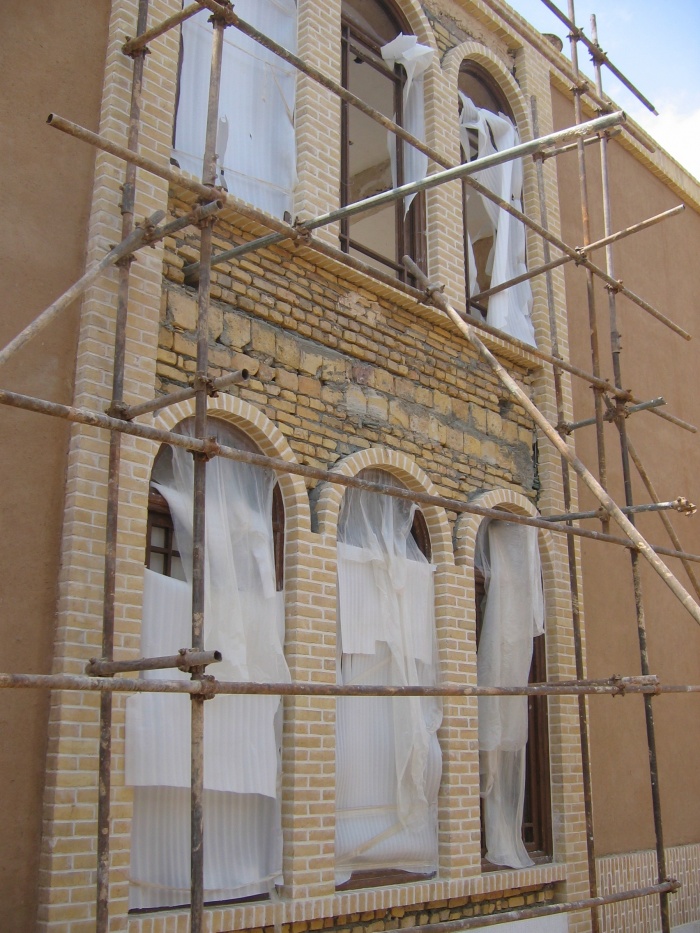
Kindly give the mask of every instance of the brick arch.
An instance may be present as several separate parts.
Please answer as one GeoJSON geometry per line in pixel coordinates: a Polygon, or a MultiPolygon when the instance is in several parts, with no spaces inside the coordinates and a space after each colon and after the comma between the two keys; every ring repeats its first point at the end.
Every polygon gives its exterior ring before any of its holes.
{"type": "MultiPolygon", "coordinates": [[[[390,449],[374,447],[350,455],[337,463],[332,471],[347,476],[355,476],[362,470],[369,468],[381,469],[395,476],[410,490],[436,495],[438,491],[428,476],[414,461],[404,454],[390,449]]],[[[454,564],[454,559],[449,524],[444,509],[426,504],[420,507],[426,521],[430,538],[433,563],[454,564]]],[[[318,521],[319,533],[335,537],[344,491],[344,486],[330,482],[321,484],[315,510],[318,521]]]]}
{"type": "MultiPolygon", "coordinates": [[[[296,463],[296,458],[284,436],[274,423],[255,407],[235,396],[224,394],[209,401],[208,416],[231,423],[254,441],[264,455],[296,463]]],[[[287,473],[277,473],[278,480],[283,499],[286,519],[300,531],[310,531],[310,510],[306,486],[302,477],[287,473]]],[[[162,410],[154,420],[154,427],[172,432],[180,422],[195,415],[195,401],[190,399],[162,410]]],[[[151,463],[159,447],[153,444],[151,463]]]]}
{"type": "MultiPolygon", "coordinates": [[[[516,81],[508,70],[503,61],[482,45],[474,42],[464,42],[449,51],[443,58],[442,67],[446,80],[451,83],[454,89],[455,111],[456,112],[458,77],[461,65],[464,60],[471,60],[482,66],[492,76],[504,93],[513,112],[521,141],[532,139],[529,112],[525,97],[516,81]]],[[[455,133],[457,128],[455,120],[455,133]]]]}
{"type": "MultiPolygon", "coordinates": [[[[502,510],[506,521],[508,512],[537,518],[541,516],[529,499],[511,490],[503,489],[495,489],[482,494],[472,500],[474,505],[502,510]]],[[[455,557],[456,563],[472,567],[473,563],[477,533],[484,517],[480,515],[464,513],[457,520],[455,531],[455,557]]],[[[545,529],[539,529],[538,540],[546,592],[548,588],[546,583],[555,579],[555,551],[552,533],[545,529]]]]}
{"type": "Polygon", "coordinates": [[[417,38],[420,44],[427,45],[437,51],[437,44],[433,30],[424,12],[423,7],[418,0],[393,0],[394,4],[401,12],[410,25],[412,32],[417,38]]]}

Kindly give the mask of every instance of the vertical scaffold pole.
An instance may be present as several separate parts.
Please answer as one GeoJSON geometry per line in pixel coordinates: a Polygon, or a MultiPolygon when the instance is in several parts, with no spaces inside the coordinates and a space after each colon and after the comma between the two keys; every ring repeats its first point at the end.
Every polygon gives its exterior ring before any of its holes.
{"type": "MultiPolygon", "coordinates": [[[[586,274],[586,283],[592,363],[592,369],[595,376],[600,379],[600,361],[593,273],[587,267],[586,274]]],[[[591,235],[585,151],[583,140],[578,140],[577,145],[578,165],[584,249],[591,241],[591,235]]],[[[607,488],[607,471],[604,432],[603,403],[602,393],[598,388],[594,388],[594,402],[599,479],[602,488],[607,488]]],[[[572,89],[574,103],[575,121],[578,125],[583,122],[581,97],[583,93],[578,62],[578,36],[573,31],[570,35],[571,60],[575,83],[572,89]]],[[[574,0],[568,0],[569,18],[571,22],[575,22],[574,0]]],[[[609,521],[605,518],[602,523],[604,532],[609,530],[609,521]]]]}
{"type": "MultiPolygon", "coordinates": [[[[579,730],[581,753],[589,885],[590,898],[597,898],[597,882],[593,822],[592,789],[588,722],[586,696],[578,695],[579,730]]],[[[585,677],[583,656],[580,603],[576,543],[572,535],[567,535],[567,551],[572,613],[572,627],[574,639],[576,673],[577,681],[585,677]]],[[[555,358],[560,355],[553,284],[552,271],[548,270],[545,276],[549,317],[551,352],[555,358]]],[[[540,209],[540,224],[548,229],[548,222],[543,163],[542,158],[535,159],[540,209]]],[[[554,364],[553,373],[558,424],[565,422],[561,369],[554,364]]],[[[568,462],[562,455],[561,460],[562,484],[565,513],[570,512],[572,507],[571,482],[568,462]]],[[[539,124],[536,99],[534,95],[530,97],[534,136],[539,136],[539,124]]],[[[591,907],[591,933],[599,933],[600,929],[598,907],[591,907]]],[[[543,239],[543,246],[545,265],[551,261],[550,243],[543,239]]]]}
{"type": "MultiPolygon", "coordinates": [[[[651,792],[656,846],[658,878],[664,880],[667,876],[661,807],[657,752],[652,697],[647,694],[644,698],[645,720],[648,746],[651,792]]],[[[644,604],[638,551],[631,551],[630,555],[642,675],[649,673],[648,646],[644,604]]],[[[608,300],[611,349],[614,381],[617,388],[622,386],[620,336],[617,328],[616,291],[608,286],[608,300]]],[[[634,505],[626,424],[624,417],[616,417],[615,422],[619,432],[625,499],[626,506],[634,505]]],[[[607,147],[609,143],[608,138],[602,138],[600,149],[604,223],[606,236],[612,229],[609,168],[607,147]]],[[[659,894],[662,933],[670,933],[669,893],[665,891],[659,894]]],[[[612,243],[606,246],[606,261],[608,274],[614,277],[614,261],[612,243]]],[[[602,71],[600,61],[593,55],[598,93],[602,93],[602,71]]],[[[597,45],[597,23],[594,15],[591,20],[593,41],[597,45]]],[[[632,513],[629,520],[634,524],[635,518],[632,513]]]]}
{"type": "MultiPolygon", "coordinates": [[[[191,890],[190,933],[201,933],[203,926],[204,888],[204,843],[203,810],[204,784],[204,696],[192,694],[191,699],[191,890]]],[[[198,288],[197,347],[197,367],[195,379],[195,437],[205,440],[207,431],[208,320],[211,280],[212,232],[213,221],[207,217],[200,225],[200,252],[202,267],[198,288]]],[[[201,453],[194,453],[192,604],[192,649],[200,652],[204,647],[205,576],[205,513],[207,456],[201,453]]],[[[225,18],[214,15],[211,66],[202,183],[211,187],[213,200],[216,177],[216,144],[225,18]]],[[[205,669],[201,668],[192,671],[192,679],[202,679],[205,669]]]]}
{"type": "MultiPolygon", "coordinates": [[[[112,749],[112,692],[104,692],[100,699],[100,726],[97,839],[96,933],[107,933],[109,922],[110,818],[112,749]]],[[[119,486],[121,451],[121,434],[115,431],[110,434],[108,467],[102,641],[102,658],[109,660],[113,658],[114,639],[119,486]]],[[[114,356],[112,387],[112,404],[123,402],[126,330],[129,293],[131,256],[127,256],[117,262],[119,270],[118,291],[115,321],[114,356]]],[[[130,150],[137,151],[140,128],[142,88],[146,51],[142,49],[133,54],[133,72],[127,145],[130,150]]],[[[134,225],[136,166],[127,162],[121,202],[122,226],[122,240],[131,235],[134,225]]],[[[137,17],[137,33],[144,32],[147,23],[149,0],[140,0],[137,17]]]]}

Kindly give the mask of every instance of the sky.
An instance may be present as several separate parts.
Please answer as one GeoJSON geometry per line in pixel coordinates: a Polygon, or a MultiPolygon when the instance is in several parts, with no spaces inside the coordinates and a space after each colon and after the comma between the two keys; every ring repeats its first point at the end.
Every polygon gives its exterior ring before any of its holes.
{"type": "MultiPolygon", "coordinates": [[[[578,0],[575,4],[576,24],[591,38],[590,14],[596,14],[599,44],[619,71],[655,106],[659,116],[652,114],[604,67],[603,72],[603,90],[618,104],[668,152],[700,180],[700,0],[578,0]]],[[[569,55],[567,28],[540,0],[509,0],[510,5],[541,32],[556,33],[564,42],[564,54],[569,55]]],[[[579,43],[579,67],[590,76],[594,74],[588,51],[579,43]]],[[[568,0],[554,0],[559,9],[568,14],[568,0]]]]}

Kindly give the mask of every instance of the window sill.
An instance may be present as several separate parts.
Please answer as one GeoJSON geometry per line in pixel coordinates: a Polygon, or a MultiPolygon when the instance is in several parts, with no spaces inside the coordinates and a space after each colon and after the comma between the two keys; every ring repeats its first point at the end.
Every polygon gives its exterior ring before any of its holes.
{"type": "MultiPolygon", "coordinates": [[[[270,926],[405,906],[409,906],[533,886],[540,886],[565,880],[567,875],[567,865],[552,862],[523,869],[499,869],[448,881],[438,879],[332,893],[316,897],[281,898],[274,903],[270,901],[222,905],[204,909],[207,915],[207,929],[213,933],[270,926]]],[[[165,933],[187,922],[189,911],[180,909],[128,916],[128,933],[165,933]]]]}

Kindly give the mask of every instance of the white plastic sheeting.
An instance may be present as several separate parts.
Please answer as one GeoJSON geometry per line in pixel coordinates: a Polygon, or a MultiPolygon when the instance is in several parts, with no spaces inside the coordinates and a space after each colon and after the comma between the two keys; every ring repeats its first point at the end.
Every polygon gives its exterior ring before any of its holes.
{"type": "MultiPolygon", "coordinates": [[[[403,91],[403,127],[418,139],[425,140],[424,74],[430,65],[435,51],[428,46],[418,44],[416,36],[399,33],[397,37],[381,48],[382,58],[393,68],[397,63],[404,67],[407,76],[403,91]]],[[[428,157],[407,143],[403,143],[403,183],[409,183],[418,181],[427,176],[428,157]]],[[[396,137],[391,131],[388,135],[388,145],[391,163],[393,185],[397,186],[396,155],[396,137]]],[[[404,199],[404,208],[407,213],[415,194],[404,199]]]]}
{"type": "MultiPolygon", "coordinates": [[[[470,294],[475,294],[478,289],[472,244],[493,236],[494,243],[487,262],[487,272],[491,276],[490,286],[495,287],[527,271],[525,230],[523,224],[472,189],[468,189],[466,206],[467,220],[467,249],[469,268],[470,294]]],[[[470,99],[460,92],[462,107],[460,118],[460,133],[462,148],[467,159],[481,158],[496,152],[511,148],[519,143],[518,131],[507,116],[476,107],[470,99]],[[472,146],[469,131],[477,134],[476,147],[472,146]]],[[[531,319],[532,293],[529,282],[525,281],[489,298],[487,320],[489,324],[531,345],[535,346],[535,334],[531,319]]],[[[477,172],[475,178],[487,188],[517,209],[522,210],[523,169],[521,159],[514,159],[503,164],[477,172]]]]}
{"type": "MultiPolygon", "coordinates": [[[[437,797],[441,773],[441,753],[436,733],[443,714],[439,698],[364,698],[338,698],[336,733],[336,882],[343,883],[354,870],[388,868],[424,873],[437,870],[437,797]]],[[[415,505],[362,490],[348,489],[339,524],[338,567],[339,606],[338,679],[341,684],[405,685],[437,683],[437,663],[434,612],[434,569],[420,551],[410,533],[415,505]]],[[[372,478],[387,481],[385,474],[374,474],[372,478]]]]}
{"type": "MultiPolygon", "coordinates": [[[[224,41],[217,141],[217,181],[238,197],[277,217],[292,209],[292,197],[296,182],[296,157],[294,119],[296,69],[233,27],[224,31],[224,41]]],[[[211,63],[212,27],[208,20],[211,14],[204,10],[182,24],[182,54],[173,156],[184,170],[201,177],[211,63]]],[[[296,0],[236,0],[236,14],[292,52],[296,52],[296,0]]]]}
{"type": "MultiPolygon", "coordinates": [[[[271,516],[274,473],[217,458],[207,466],[204,648],[221,650],[225,659],[211,670],[222,680],[290,681],[284,654],[284,594],[276,592],[271,516]]],[[[205,703],[204,753],[205,817],[205,899],[220,900],[268,892],[281,878],[282,852],[280,793],[281,698],[258,696],[219,696],[205,703]]],[[[190,736],[190,701],[186,695],[142,694],[128,698],[126,726],[126,782],[134,787],[130,908],[168,906],[187,903],[190,880],[189,834],[190,736]]],[[[191,584],[145,570],[142,651],[145,656],[168,655],[191,643],[191,584]]],[[[171,470],[167,461],[156,485],[169,504],[186,573],[191,574],[192,540],[193,462],[189,452],[172,449],[171,470]]],[[[149,678],[187,677],[179,672],[162,671],[143,674],[149,678]]],[[[220,433],[220,441],[236,443],[220,433]]]]}
{"type": "MultiPolygon", "coordinates": [[[[534,636],[544,633],[544,605],[540,562],[536,529],[503,521],[486,521],[480,526],[474,563],[484,572],[486,594],[483,606],[483,621],[477,657],[477,683],[482,686],[521,686],[527,684],[532,658],[534,636]]],[[[528,699],[524,696],[508,697],[478,697],[481,795],[483,799],[487,857],[494,864],[518,868],[533,865],[522,841],[522,825],[525,785],[525,757],[528,732],[528,699]]]]}

